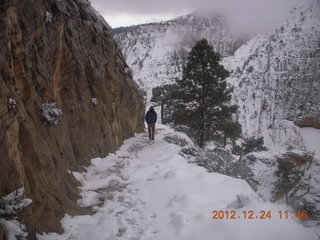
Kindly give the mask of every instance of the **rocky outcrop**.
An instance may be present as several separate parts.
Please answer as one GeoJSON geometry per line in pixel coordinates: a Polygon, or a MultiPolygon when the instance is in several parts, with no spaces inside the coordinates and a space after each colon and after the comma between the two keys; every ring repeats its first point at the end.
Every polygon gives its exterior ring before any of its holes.
{"type": "Polygon", "coordinates": [[[294,152],[288,152],[280,154],[272,154],[265,152],[247,154],[243,159],[242,164],[246,166],[251,175],[250,177],[251,181],[247,179],[246,180],[257,192],[264,200],[285,202],[295,210],[306,210],[308,213],[308,222],[303,222],[311,226],[319,223],[320,199],[320,193],[319,189],[320,179],[319,175],[320,165],[320,159],[310,153],[299,151],[294,152]]]}
{"type": "Polygon", "coordinates": [[[318,120],[314,117],[307,117],[305,118],[304,118],[300,120],[297,120],[293,123],[297,126],[302,127],[312,127],[318,129],[320,129],[320,119],[318,120]]]}
{"type": "Polygon", "coordinates": [[[59,1],[55,0],[32,0],[28,1],[18,0],[0,0],[0,44],[1,48],[0,65],[0,197],[23,186],[27,196],[34,202],[20,214],[20,220],[27,225],[30,239],[34,239],[34,232],[53,231],[61,231],[59,220],[65,213],[72,215],[85,212],[74,203],[78,195],[77,189],[78,183],[71,171],[80,170],[92,157],[103,156],[117,149],[124,139],[132,136],[134,132],[143,130],[144,101],[139,89],[133,81],[124,59],[115,43],[109,26],[91,7],[89,2],[84,0],[59,1]]]}

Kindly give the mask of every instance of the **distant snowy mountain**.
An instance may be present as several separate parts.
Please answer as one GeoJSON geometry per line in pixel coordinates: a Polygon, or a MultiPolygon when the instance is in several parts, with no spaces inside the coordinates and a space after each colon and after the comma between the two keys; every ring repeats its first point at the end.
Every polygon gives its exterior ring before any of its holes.
{"type": "Polygon", "coordinates": [[[320,1],[313,1],[310,6],[294,9],[285,23],[270,36],[258,36],[252,39],[236,51],[235,55],[224,59],[223,63],[232,73],[229,82],[234,88],[234,100],[240,107],[239,120],[242,124],[245,133],[250,136],[264,136],[267,146],[273,150],[288,150],[292,149],[311,150],[304,148],[306,144],[300,129],[293,124],[294,120],[305,117],[313,117],[319,120],[320,115],[320,1]]]}
{"type": "Polygon", "coordinates": [[[181,69],[188,52],[196,40],[206,37],[213,46],[224,57],[222,64],[232,72],[229,80],[230,86],[234,86],[233,100],[239,105],[239,121],[243,124],[244,136],[264,136],[266,145],[270,150],[281,151],[290,149],[309,150],[302,130],[293,124],[293,120],[307,116],[319,118],[320,108],[320,77],[320,0],[314,0],[307,6],[292,10],[286,22],[271,35],[260,35],[253,38],[234,52],[246,39],[232,34],[225,19],[220,16],[209,18],[201,17],[195,13],[166,22],[142,25],[114,30],[116,40],[133,72],[133,77],[148,94],[150,100],[152,88],[166,83],[170,83],[176,78],[181,76],[181,69]]]}
{"type": "Polygon", "coordinates": [[[115,38],[127,61],[133,72],[133,77],[144,90],[146,90],[149,100],[151,97],[151,91],[153,87],[172,82],[175,78],[180,77],[182,69],[182,65],[185,60],[188,53],[197,40],[205,38],[213,45],[214,49],[224,56],[229,56],[245,42],[246,38],[232,34],[226,19],[221,16],[202,17],[197,13],[182,16],[170,21],[158,23],[153,23],[129,27],[114,29],[115,38]]]}

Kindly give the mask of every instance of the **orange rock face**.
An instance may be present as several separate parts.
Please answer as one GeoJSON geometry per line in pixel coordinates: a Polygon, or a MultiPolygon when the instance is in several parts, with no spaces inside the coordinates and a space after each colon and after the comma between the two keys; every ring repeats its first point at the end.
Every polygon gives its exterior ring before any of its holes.
{"type": "Polygon", "coordinates": [[[312,127],[318,129],[320,129],[320,123],[316,118],[312,117],[308,117],[301,120],[298,120],[294,122],[295,125],[301,127],[312,127]]]}
{"type": "Polygon", "coordinates": [[[0,240],[4,240],[5,239],[3,230],[2,229],[0,225],[0,240]]]}
{"type": "Polygon", "coordinates": [[[145,107],[143,98],[139,89],[132,79],[122,55],[115,44],[110,28],[85,1],[71,0],[66,1],[14,0],[2,0],[0,6],[0,154],[0,197],[24,186],[26,191],[26,197],[32,199],[33,203],[20,214],[20,221],[26,224],[29,232],[29,239],[33,239],[35,232],[61,231],[59,220],[66,213],[72,215],[84,213],[85,210],[76,205],[79,184],[70,171],[80,171],[93,157],[104,156],[118,148],[125,139],[142,130],[144,126],[143,120],[145,107]],[[46,124],[41,107],[46,103],[54,103],[63,112],[58,124],[46,124]]]}

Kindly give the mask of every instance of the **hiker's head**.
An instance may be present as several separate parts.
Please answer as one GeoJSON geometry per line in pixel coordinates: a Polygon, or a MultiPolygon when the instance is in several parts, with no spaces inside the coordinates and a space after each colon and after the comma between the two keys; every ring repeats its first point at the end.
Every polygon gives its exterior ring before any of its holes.
{"type": "Polygon", "coordinates": [[[152,111],[154,111],[154,108],[151,106],[149,110],[152,111]]]}

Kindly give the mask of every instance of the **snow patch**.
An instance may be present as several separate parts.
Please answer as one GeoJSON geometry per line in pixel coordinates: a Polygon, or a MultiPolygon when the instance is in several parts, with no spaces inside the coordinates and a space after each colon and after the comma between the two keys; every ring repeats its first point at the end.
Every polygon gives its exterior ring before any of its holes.
{"type": "Polygon", "coordinates": [[[286,206],[264,202],[250,187],[245,181],[216,173],[209,173],[203,168],[187,162],[179,153],[182,147],[174,144],[170,144],[163,139],[167,136],[172,136],[175,132],[166,126],[158,124],[155,141],[149,141],[146,132],[125,141],[122,147],[114,154],[110,154],[105,158],[94,158],[84,173],[73,173],[82,182],[80,205],[93,207],[94,215],[78,216],[73,217],[66,215],[61,222],[64,230],[64,234],[49,233],[37,236],[39,240],[61,240],[70,239],[85,240],[90,239],[101,240],[128,239],[153,240],[173,239],[178,240],[193,239],[210,240],[208,239],[265,240],[273,239],[308,240],[315,239],[315,228],[307,229],[291,218],[283,220],[279,218],[278,211],[291,211],[286,206]],[[259,216],[261,210],[272,211],[272,219],[243,219],[243,211],[254,211],[255,216],[259,216]],[[219,211],[226,211],[235,210],[239,219],[212,219],[214,210],[219,211]]]}
{"type": "Polygon", "coordinates": [[[8,104],[9,106],[8,107],[9,111],[14,111],[16,108],[17,103],[15,99],[11,98],[8,99],[8,104]]]}
{"type": "Polygon", "coordinates": [[[45,20],[47,24],[51,23],[52,21],[52,14],[50,12],[46,11],[45,16],[45,20]]]}
{"type": "Polygon", "coordinates": [[[308,151],[313,152],[314,152],[316,157],[320,158],[320,131],[319,129],[309,128],[302,128],[301,127],[300,132],[303,138],[303,140],[306,146],[308,151]]]}
{"type": "Polygon", "coordinates": [[[98,99],[96,98],[92,98],[91,101],[95,107],[98,103],[98,99]]]}
{"type": "Polygon", "coordinates": [[[0,225],[3,229],[5,233],[6,239],[7,240],[23,240],[27,239],[27,238],[28,232],[27,234],[25,225],[21,224],[16,220],[7,220],[0,218],[0,225]]]}

